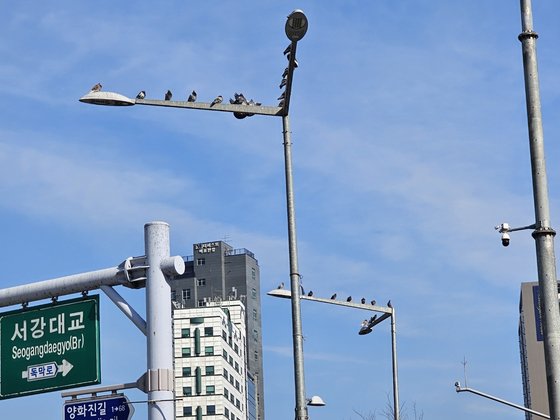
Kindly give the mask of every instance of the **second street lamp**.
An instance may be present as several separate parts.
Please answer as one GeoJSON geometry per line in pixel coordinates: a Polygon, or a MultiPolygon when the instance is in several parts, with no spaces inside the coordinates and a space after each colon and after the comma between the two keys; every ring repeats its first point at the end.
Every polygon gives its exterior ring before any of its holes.
{"type": "MultiPolygon", "coordinates": [[[[260,115],[277,116],[282,118],[286,190],[290,279],[291,290],[294,297],[299,297],[300,285],[300,277],[298,263],[295,206],[291,149],[291,136],[289,120],[289,110],[294,69],[298,67],[296,56],[297,42],[303,38],[308,28],[308,19],[300,9],[293,11],[287,18],[285,26],[285,33],[291,43],[284,52],[289,64],[283,73],[280,88],[284,88],[279,106],[266,106],[250,101],[237,103],[237,98],[229,104],[221,103],[223,97],[212,103],[181,101],[145,99],[145,92],[134,99],[129,98],[119,93],[101,91],[100,85],[81,98],[80,102],[97,105],[122,106],[143,105],[227,112],[233,113],[236,118],[243,118],[253,115],[260,115]]],[[[292,300],[292,321],[295,388],[295,420],[308,420],[308,415],[305,388],[303,358],[303,339],[300,306],[299,298],[292,300]]]]}

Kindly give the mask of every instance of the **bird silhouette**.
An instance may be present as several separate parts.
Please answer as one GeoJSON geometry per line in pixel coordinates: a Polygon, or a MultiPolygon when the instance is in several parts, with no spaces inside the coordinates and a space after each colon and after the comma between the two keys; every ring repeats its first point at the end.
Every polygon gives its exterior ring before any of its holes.
{"type": "Polygon", "coordinates": [[[197,95],[196,91],[193,90],[191,94],[189,96],[187,100],[189,102],[195,102],[197,97],[197,95]]]}
{"type": "Polygon", "coordinates": [[[378,315],[375,315],[371,317],[369,321],[370,325],[371,324],[376,320],[377,316],[378,315]]]}
{"type": "Polygon", "coordinates": [[[291,46],[293,45],[289,44],[286,48],[283,53],[285,55],[289,54],[291,51],[291,46]]]}
{"type": "Polygon", "coordinates": [[[352,298],[351,296],[348,296],[346,300],[347,302],[351,302],[352,298]]]}
{"type": "Polygon", "coordinates": [[[308,293],[308,296],[311,297],[313,296],[313,291],[310,290],[308,293]]]}
{"type": "Polygon", "coordinates": [[[391,308],[393,307],[390,299],[387,303],[387,305],[390,309],[391,308]]]}
{"type": "Polygon", "coordinates": [[[143,91],[141,91],[137,94],[136,99],[144,99],[146,94],[146,92],[142,90],[143,91]]]}
{"type": "Polygon", "coordinates": [[[212,101],[210,105],[211,107],[217,104],[219,104],[223,102],[223,97],[220,95],[218,96],[212,101]]]}
{"type": "Polygon", "coordinates": [[[335,292],[331,297],[330,299],[332,300],[336,299],[337,295],[335,292]]]}
{"type": "Polygon", "coordinates": [[[286,67],[282,75],[282,78],[286,78],[286,76],[287,76],[289,72],[289,68],[287,67],[286,67]]]}
{"type": "Polygon", "coordinates": [[[91,92],[97,92],[101,91],[102,87],[103,86],[99,83],[95,84],[91,89],[91,92]]]}
{"type": "Polygon", "coordinates": [[[170,101],[172,97],[172,93],[169,89],[165,94],[165,98],[164,96],[165,101],[170,101]]]}
{"type": "Polygon", "coordinates": [[[375,307],[376,304],[376,300],[371,300],[370,304],[371,303],[372,306],[373,304],[375,307]]]}
{"type": "Polygon", "coordinates": [[[287,80],[285,77],[283,80],[282,78],[281,85],[280,83],[279,88],[281,88],[285,86],[286,86],[287,82],[287,80]]]}
{"type": "Polygon", "coordinates": [[[285,104],[285,100],[281,100],[278,105],[278,107],[279,107],[283,108],[285,104]]]}
{"type": "Polygon", "coordinates": [[[285,90],[280,96],[281,97],[276,98],[279,100],[281,100],[285,99],[285,92],[286,94],[285,90]]]}
{"type": "Polygon", "coordinates": [[[277,289],[283,289],[284,287],[284,282],[282,282],[278,285],[277,289]]]}
{"type": "Polygon", "coordinates": [[[365,304],[366,303],[366,299],[365,298],[361,298],[361,304],[365,304]]]}

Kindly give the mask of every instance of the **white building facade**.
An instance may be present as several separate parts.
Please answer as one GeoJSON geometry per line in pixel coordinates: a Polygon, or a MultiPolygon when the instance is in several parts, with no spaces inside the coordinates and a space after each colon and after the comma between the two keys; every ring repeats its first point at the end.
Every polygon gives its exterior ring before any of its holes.
{"type": "Polygon", "coordinates": [[[245,307],[240,300],[229,301],[207,302],[205,306],[185,309],[175,308],[173,314],[176,414],[176,418],[194,418],[198,420],[226,419],[231,420],[252,420],[255,416],[256,408],[254,403],[255,395],[247,395],[255,390],[246,368],[247,353],[245,317],[245,307]]]}

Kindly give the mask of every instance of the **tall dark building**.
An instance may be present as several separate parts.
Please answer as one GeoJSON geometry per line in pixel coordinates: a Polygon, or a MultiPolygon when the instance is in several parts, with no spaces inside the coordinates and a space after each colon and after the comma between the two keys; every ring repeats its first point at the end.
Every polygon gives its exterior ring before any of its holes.
{"type": "Polygon", "coordinates": [[[172,298],[177,307],[186,308],[202,307],[222,301],[239,300],[245,305],[247,348],[247,366],[248,386],[255,390],[255,401],[250,403],[256,405],[256,420],[264,420],[264,399],[261,320],[260,283],[259,266],[254,254],[245,248],[235,249],[223,241],[193,244],[193,256],[185,257],[185,274],[175,277],[171,282],[172,298]]]}

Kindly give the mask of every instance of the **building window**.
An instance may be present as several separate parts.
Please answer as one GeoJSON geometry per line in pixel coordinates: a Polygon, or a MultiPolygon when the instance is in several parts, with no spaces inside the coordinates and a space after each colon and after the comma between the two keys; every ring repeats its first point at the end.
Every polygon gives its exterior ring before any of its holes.
{"type": "Polygon", "coordinates": [[[224,413],[226,418],[229,419],[229,411],[227,407],[224,407],[224,413]]]}
{"type": "Polygon", "coordinates": [[[176,290],[172,290],[171,293],[171,300],[176,301],[176,290]]]}
{"type": "Polygon", "coordinates": [[[257,320],[257,310],[255,309],[253,309],[253,320],[257,320]]]}
{"type": "Polygon", "coordinates": [[[227,398],[225,399],[229,398],[229,393],[228,389],[224,387],[224,396],[227,398]]]}
{"type": "Polygon", "coordinates": [[[227,343],[227,335],[226,331],[222,330],[222,337],[227,343]]]}
{"type": "Polygon", "coordinates": [[[199,299],[198,301],[198,305],[196,306],[201,307],[207,306],[206,305],[206,303],[204,299],[199,299]]]}
{"type": "Polygon", "coordinates": [[[235,353],[239,355],[240,354],[239,351],[239,347],[236,343],[234,346],[235,353]]]}
{"type": "Polygon", "coordinates": [[[209,415],[215,415],[216,413],[215,405],[208,405],[206,410],[206,414],[209,415]]]}
{"type": "Polygon", "coordinates": [[[259,358],[258,352],[256,349],[254,352],[254,359],[256,362],[259,358]]]}
{"type": "Polygon", "coordinates": [[[240,384],[236,379],[235,381],[235,387],[239,392],[240,388],[240,384]]]}
{"type": "Polygon", "coordinates": [[[191,376],[191,367],[183,367],[182,370],[182,375],[183,377],[187,377],[191,376]]]}
{"type": "Polygon", "coordinates": [[[239,374],[239,364],[236,360],[235,363],[235,369],[239,374]]]}
{"type": "Polygon", "coordinates": [[[256,272],[255,268],[250,269],[252,270],[251,274],[252,278],[252,280],[255,280],[256,278],[256,272]]]}
{"type": "Polygon", "coordinates": [[[205,258],[197,258],[197,266],[205,265],[205,258]]]}
{"type": "Polygon", "coordinates": [[[192,416],[192,407],[190,406],[184,406],[183,409],[183,416],[192,416]]]}
{"type": "Polygon", "coordinates": [[[207,385],[206,388],[206,394],[215,394],[215,386],[213,385],[207,385]]]}
{"type": "Polygon", "coordinates": [[[206,284],[206,279],[204,278],[201,278],[197,279],[197,285],[200,286],[205,286],[206,284]]]}
{"type": "Polygon", "coordinates": [[[190,338],[190,328],[182,328],[181,331],[181,338],[190,338]]]}
{"type": "Polygon", "coordinates": [[[255,328],[253,331],[253,335],[254,341],[258,341],[258,332],[255,328]]]}
{"type": "Polygon", "coordinates": [[[188,348],[182,348],[182,357],[190,357],[191,355],[191,349],[190,347],[188,348]]]}
{"type": "Polygon", "coordinates": [[[192,387],[188,386],[190,387],[183,387],[183,395],[186,396],[192,396],[192,387]]]}
{"type": "Polygon", "coordinates": [[[257,298],[257,292],[255,288],[252,288],[251,293],[252,298],[255,299],[257,298]]]}
{"type": "Polygon", "coordinates": [[[205,372],[207,376],[214,375],[214,366],[206,366],[205,368],[205,372]]]}
{"type": "Polygon", "coordinates": [[[212,346],[206,346],[205,349],[205,355],[208,356],[214,355],[214,347],[212,346]]]}
{"type": "Polygon", "coordinates": [[[223,371],[223,375],[227,380],[228,376],[228,372],[227,369],[224,368],[223,371]]]}
{"type": "Polygon", "coordinates": [[[227,352],[224,348],[223,350],[223,357],[227,362],[228,354],[227,352]]]}
{"type": "Polygon", "coordinates": [[[191,297],[191,292],[190,288],[186,288],[188,289],[182,289],[181,294],[182,300],[189,300],[191,297]]]}
{"type": "Polygon", "coordinates": [[[213,327],[206,327],[205,326],[204,331],[205,336],[213,336],[213,327]]]}

